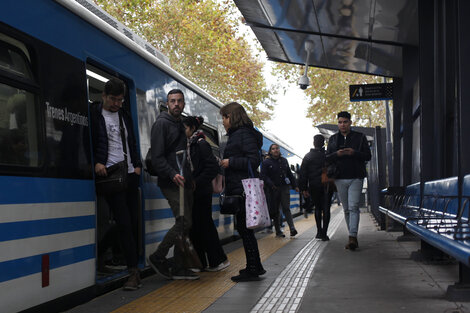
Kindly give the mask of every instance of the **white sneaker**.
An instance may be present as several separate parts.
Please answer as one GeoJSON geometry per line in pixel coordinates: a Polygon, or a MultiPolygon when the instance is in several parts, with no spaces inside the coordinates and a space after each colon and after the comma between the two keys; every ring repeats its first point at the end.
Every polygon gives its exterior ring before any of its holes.
{"type": "Polygon", "coordinates": [[[213,267],[209,267],[205,269],[207,270],[205,271],[214,272],[220,271],[230,266],[230,262],[227,260],[221,263],[217,266],[213,267]]]}
{"type": "Polygon", "coordinates": [[[195,273],[197,273],[201,272],[201,269],[197,268],[189,268],[189,270],[195,273]]]}

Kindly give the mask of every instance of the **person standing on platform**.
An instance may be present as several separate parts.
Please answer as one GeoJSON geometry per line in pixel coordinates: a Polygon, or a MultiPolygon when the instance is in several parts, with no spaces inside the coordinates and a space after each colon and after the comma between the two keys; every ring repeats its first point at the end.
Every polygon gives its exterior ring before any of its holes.
{"type": "Polygon", "coordinates": [[[228,267],[230,263],[221,245],[217,230],[212,219],[212,181],[219,172],[219,167],[218,162],[212,151],[210,144],[206,141],[203,131],[198,129],[203,124],[204,118],[200,117],[189,116],[184,119],[185,132],[188,139],[187,148],[187,154],[193,179],[195,184],[194,197],[194,201],[192,211],[192,227],[190,233],[192,241],[197,252],[203,268],[208,271],[219,271],[228,267]]]}
{"type": "MultiPolygon", "coordinates": [[[[225,196],[239,195],[243,195],[244,191],[242,183],[242,179],[250,178],[250,172],[247,166],[250,166],[254,175],[258,175],[257,169],[261,161],[261,155],[260,150],[262,146],[263,138],[262,134],[254,128],[253,124],[242,105],[236,102],[232,102],[221,107],[220,112],[222,119],[223,125],[228,135],[228,140],[220,164],[225,170],[225,196]]],[[[239,271],[239,275],[231,277],[233,281],[237,282],[259,280],[259,276],[266,273],[261,263],[257,241],[253,230],[246,227],[246,211],[244,199],[239,202],[240,209],[235,216],[237,230],[242,239],[246,258],[246,268],[239,271]]]]}
{"type": "Polygon", "coordinates": [[[107,168],[124,160],[126,154],[128,173],[127,179],[128,183],[126,191],[114,194],[106,195],[105,198],[113,214],[117,227],[117,231],[123,251],[130,276],[123,286],[124,290],[135,290],[142,286],[138,267],[137,229],[138,219],[138,188],[142,165],[136,143],[131,116],[127,111],[122,109],[122,105],[125,99],[126,87],[123,81],[113,77],[105,85],[102,97],[102,103],[93,104],[90,108],[91,127],[95,175],[100,176],[107,176],[107,168]],[[126,146],[122,147],[124,141],[126,146]]]}
{"type": "Polygon", "coordinates": [[[171,89],[167,95],[167,100],[168,112],[161,112],[152,127],[151,132],[151,158],[152,166],[157,174],[158,178],[158,185],[169,204],[176,221],[175,223],[166,234],[154,253],[149,256],[148,262],[157,273],[165,278],[170,279],[192,280],[199,279],[199,276],[194,273],[185,266],[183,251],[177,249],[175,245],[180,235],[188,234],[191,227],[192,219],[191,215],[193,200],[193,185],[190,172],[186,166],[183,170],[183,175],[181,175],[176,158],[176,152],[186,150],[187,146],[187,140],[181,116],[185,106],[185,101],[183,92],[178,89],[171,89]],[[175,246],[174,250],[174,264],[171,269],[166,256],[172,246],[175,246]],[[184,210],[183,215],[180,215],[180,187],[184,188],[183,194],[184,200],[184,210]]]}
{"type": "Polygon", "coordinates": [[[330,217],[330,212],[331,198],[333,191],[328,184],[322,184],[322,173],[326,163],[326,158],[324,146],[325,138],[321,135],[315,135],[313,140],[314,148],[304,156],[301,166],[300,173],[299,185],[303,195],[306,198],[310,198],[315,208],[315,219],[317,227],[317,231],[316,238],[325,241],[329,240],[327,233],[330,217]]]}
{"type": "Polygon", "coordinates": [[[354,250],[359,247],[357,236],[360,216],[359,203],[363,185],[363,180],[367,175],[365,163],[371,159],[371,153],[366,136],[362,133],[351,130],[351,114],[345,111],[337,113],[339,131],[330,137],[328,144],[326,156],[327,162],[330,164],[328,168],[328,175],[335,179],[335,184],[337,188],[339,199],[342,203],[345,219],[349,233],[349,239],[345,249],[354,250]]]}
{"type": "Polygon", "coordinates": [[[280,228],[281,220],[279,208],[281,207],[290,229],[290,234],[293,238],[297,234],[290,209],[290,193],[291,185],[298,193],[299,189],[296,185],[296,181],[290,169],[287,159],[281,156],[279,144],[271,144],[269,151],[269,158],[263,161],[261,169],[261,176],[266,186],[270,217],[273,219],[277,237],[285,237],[280,228]]]}

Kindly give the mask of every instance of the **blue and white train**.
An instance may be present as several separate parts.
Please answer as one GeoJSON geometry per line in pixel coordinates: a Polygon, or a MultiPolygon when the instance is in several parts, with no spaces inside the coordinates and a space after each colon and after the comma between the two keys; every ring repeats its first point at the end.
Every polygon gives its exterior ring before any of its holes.
{"type": "MultiPolygon", "coordinates": [[[[0,298],[1,312],[34,311],[52,306],[57,310],[59,301],[94,296],[117,279],[126,275],[125,270],[102,276],[97,272],[96,259],[98,243],[112,224],[105,204],[95,195],[88,110],[91,102],[100,100],[104,83],[111,77],[117,77],[126,82],[129,91],[124,104],[133,117],[140,151],[144,156],[150,145],[150,129],[166,100],[166,94],[170,89],[179,88],[184,91],[187,104],[185,110],[186,114],[203,116],[206,122],[204,129],[215,151],[226,141],[218,110],[221,103],[171,68],[166,58],[145,41],[87,0],[3,0],[0,12],[0,298]]],[[[174,221],[169,205],[156,185],[156,178],[143,173],[141,184],[141,205],[139,229],[140,268],[146,267],[145,257],[154,250],[174,221]]],[[[230,238],[234,233],[232,218],[219,213],[215,194],[213,216],[221,238],[230,238]]],[[[298,207],[298,195],[293,194],[293,208],[298,207]]],[[[265,137],[265,151],[272,140],[265,137]]],[[[283,155],[293,154],[286,150],[283,155]]]]}

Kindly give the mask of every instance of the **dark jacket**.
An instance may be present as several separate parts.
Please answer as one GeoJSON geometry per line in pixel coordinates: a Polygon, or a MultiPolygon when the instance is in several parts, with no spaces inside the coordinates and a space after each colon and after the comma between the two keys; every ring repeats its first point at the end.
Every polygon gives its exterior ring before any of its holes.
{"type": "MultiPolygon", "coordinates": [[[[167,112],[161,112],[152,127],[151,132],[151,154],[152,166],[157,174],[158,178],[158,185],[165,188],[178,186],[172,180],[175,175],[179,173],[179,170],[176,159],[176,151],[186,150],[186,141],[187,141],[182,121],[174,118],[167,112]]],[[[186,166],[183,175],[185,178],[186,186],[189,186],[191,176],[186,166]]]]}
{"type": "Polygon", "coordinates": [[[286,176],[289,179],[291,187],[295,189],[297,186],[296,180],[293,175],[290,169],[288,162],[284,157],[280,157],[276,159],[269,157],[263,161],[261,168],[261,177],[264,181],[266,187],[270,188],[283,186],[287,184],[285,180],[286,176]]]}
{"type": "Polygon", "coordinates": [[[225,169],[225,191],[226,195],[241,195],[243,192],[243,188],[241,180],[250,177],[248,166],[248,161],[249,159],[254,176],[259,177],[257,170],[261,160],[260,150],[262,146],[263,138],[262,134],[253,128],[247,127],[242,127],[234,129],[229,129],[228,134],[229,138],[223,153],[223,159],[229,159],[229,167],[225,169]]]}
{"type": "Polygon", "coordinates": [[[365,163],[371,159],[371,152],[365,135],[361,133],[351,130],[349,134],[345,137],[339,133],[339,132],[330,137],[327,149],[326,158],[328,163],[336,163],[338,174],[337,179],[344,179],[363,178],[367,176],[365,163]],[[354,149],[354,154],[350,156],[346,155],[338,157],[336,153],[341,147],[345,147],[354,149]]]}
{"type": "MultiPolygon", "coordinates": [[[[94,164],[100,163],[106,165],[108,157],[108,141],[105,120],[102,114],[102,103],[95,103],[90,106],[90,113],[91,127],[93,151],[94,164]]],[[[128,154],[134,167],[142,167],[141,159],[137,148],[136,139],[134,133],[132,120],[130,114],[125,110],[121,109],[120,112],[128,133],[127,140],[129,148],[128,154]]]]}
{"type": "Polygon", "coordinates": [[[217,161],[212,151],[210,144],[204,139],[200,138],[197,142],[192,143],[190,147],[191,161],[193,165],[194,169],[192,173],[192,176],[196,185],[195,193],[212,193],[212,181],[216,176],[219,172],[219,166],[217,161]]]}
{"type": "Polygon", "coordinates": [[[303,158],[300,170],[299,186],[302,191],[308,191],[310,187],[322,187],[321,177],[322,171],[326,164],[326,157],[324,148],[315,148],[310,150],[303,158]]]}

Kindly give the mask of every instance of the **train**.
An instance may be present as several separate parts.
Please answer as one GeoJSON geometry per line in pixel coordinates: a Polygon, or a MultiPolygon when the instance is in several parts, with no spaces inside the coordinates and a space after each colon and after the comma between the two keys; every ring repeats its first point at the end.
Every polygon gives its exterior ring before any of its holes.
{"type": "MultiPolygon", "coordinates": [[[[113,77],[124,80],[128,91],[123,106],[133,117],[139,152],[144,157],[150,146],[150,129],[159,113],[165,109],[166,95],[170,89],[179,88],[184,92],[186,100],[185,114],[204,116],[203,130],[215,153],[219,153],[227,141],[218,110],[223,104],[179,73],[172,69],[167,58],[143,39],[88,0],[4,0],[0,12],[0,292],[2,312],[35,311],[57,305],[59,300],[82,298],[84,294],[95,296],[127,274],[124,266],[119,263],[119,247],[109,253],[110,273],[100,273],[97,269],[97,249],[102,238],[114,226],[105,203],[95,192],[90,130],[89,105],[100,100],[105,82],[113,77]]],[[[158,179],[145,172],[141,175],[139,225],[139,268],[147,268],[146,257],[153,252],[174,221],[170,208],[156,183],[158,179]]],[[[219,214],[218,197],[215,193],[213,200],[213,217],[221,239],[232,238],[235,234],[232,217],[219,214]]],[[[287,146],[268,134],[264,134],[264,153],[272,142],[279,143],[284,156],[298,166],[300,158],[287,146]]],[[[291,204],[294,211],[299,208],[299,195],[292,191],[291,204]]]]}

